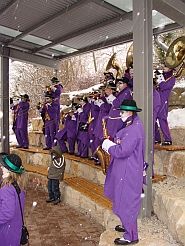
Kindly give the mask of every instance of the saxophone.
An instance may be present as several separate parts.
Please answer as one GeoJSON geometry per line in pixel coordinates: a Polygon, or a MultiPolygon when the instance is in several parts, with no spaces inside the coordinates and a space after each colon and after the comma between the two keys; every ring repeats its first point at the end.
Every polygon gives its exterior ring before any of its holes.
{"type": "MultiPolygon", "coordinates": [[[[101,148],[101,146],[98,146],[94,153],[95,154],[97,155],[100,161],[103,174],[106,175],[107,170],[110,162],[110,155],[101,148]]],[[[103,136],[104,138],[108,138],[108,136],[107,132],[105,119],[102,119],[103,132],[103,136]]]]}

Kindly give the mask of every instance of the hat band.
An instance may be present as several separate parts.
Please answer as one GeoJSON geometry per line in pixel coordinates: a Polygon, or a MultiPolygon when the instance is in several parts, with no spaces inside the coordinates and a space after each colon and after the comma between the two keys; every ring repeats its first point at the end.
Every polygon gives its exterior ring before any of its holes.
{"type": "Polygon", "coordinates": [[[7,157],[6,156],[4,160],[7,165],[14,171],[18,173],[22,173],[23,172],[23,168],[22,167],[20,168],[16,166],[12,163],[9,161],[7,157]]]}
{"type": "Polygon", "coordinates": [[[129,106],[121,105],[120,108],[122,110],[127,110],[136,111],[138,109],[134,106],[129,106]]]}

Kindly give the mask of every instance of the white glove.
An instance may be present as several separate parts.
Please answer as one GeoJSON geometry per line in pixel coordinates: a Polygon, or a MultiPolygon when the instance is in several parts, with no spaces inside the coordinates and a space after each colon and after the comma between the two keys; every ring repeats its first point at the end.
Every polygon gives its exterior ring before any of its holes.
{"type": "Polygon", "coordinates": [[[55,92],[57,88],[53,85],[50,86],[51,90],[55,92]]]}
{"type": "Polygon", "coordinates": [[[108,153],[109,155],[108,149],[112,146],[117,145],[110,140],[109,139],[105,139],[102,144],[102,149],[108,153]]]}
{"type": "Polygon", "coordinates": [[[157,81],[158,83],[162,82],[166,82],[165,81],[163,74],[159,74],[161,75],[157,75],[157,81]]]}
{"type": "Polygon", "coordinates": [[[106,99],[109,104],[112,104],[113,102],[116,97],[112,94],[107,97],[106,98],[106,99]]]}
{"type": "Polygon", "coordinates": [[[51,106],[51,103],[48,103],[45,105],[50,106],[51,106]]]}
{"type": "Polygon", "coordinates": [[[76,119],[75,115],[72,115],[71,120],[76,121],[76,119]]]}
{"type": "Polygon", "coordinates": [[[77,110],[78,114],[82,113],[83,111],[83,109],[82,108],[78,108],[77,110]]]}

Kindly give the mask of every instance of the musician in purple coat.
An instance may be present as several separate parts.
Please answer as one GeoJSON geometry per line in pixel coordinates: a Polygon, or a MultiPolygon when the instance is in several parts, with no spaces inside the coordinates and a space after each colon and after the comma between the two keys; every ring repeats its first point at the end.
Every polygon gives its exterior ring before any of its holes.
{"type": "Polygon", "coordinates": [[[58,142],[61,149],[63,153],[67,152],[72,155],[73,154],[74,154],[75,147],[76,135],[77,119],[74,113],[74,109],[73,111],[72,108],[66,116],[64,120],[64,128],[57,132],[55,138],[58,142]],[[66,144],[66,140],[68,144],[68,149],[66,145],[66,144]]]}
{"type": "Polygon", "coordinates": [[[26,94],[22,95],[21,96],[21,102],[19,102],[17,108],[16,106],[15,116],[16,120],[15,127],[15,133],[18,144],[19,145],[15,147],[18,148],[23,148],[27,149],[29,145],[28,136],[28,113],[30,105],[29,102],[29,96],[26,94]]]}
{"type": "Polygon", "coordinates": [[[78,117],[77,126],[78,130],[77,135],[77,140],[78,150],[76,154],[76,156],[82,157],[83,158],[87,158],[88,156],[89,139],[88,132],[88,121],[90,110],[90,104],[88,101],[87,97],[82,97],[84,98],[79,98],[80,103],[82,107],[77,109],[78,113],[78,117]]]}
{"type": "Polygon", "coordinates": [[[89,118],[89,128],[88,132],[90,141],[89,144],[89,145],[91,149],[92,155],[89,159],[91,160],[95,160],[97,157],[94,153],[96,149],[95,139],[94,130],[96,126],[100,109],[98,105],[98,101],[99,97],[98,92],[94,92],[94,94],[92,98],[91,97],[89,101],[91,105],[91,106],[89,118]]]}
{"type": "Polygon", "coordinates": [[[136,112],[142,111],[137,106],[135,100],[127,99],[120,104],[120,115],[125,126],[121,130],[117,132],[113,142],[108,139],[104,140],[102,147],[105,151],[111,155],[110,164],[106,174],[106,178],[104,188],[104,195],[113,201],[113,212],[121,219],[122,225],[115,226],[115,230],[122,232],[125,232],[123,237],[115,239],[114,243],[118,245],[127,245],[137,243],[138,239],[137,218],[142,200],[143,169],[144,165],[145,145],[145,136],[143,124],[136,112]]]}
{"type": "Polygon", "coordinates": [[[0,153],[0,164],[2,164],[1,169],[2,167],[3,176],[1,181],[0,194],[0,246],[19,246],[21,237],[22,229],[22,219],[19,202],[18,195],[12,183],[17,183],[20,189],[20,200],[22,208],[23,216],[24,214],[25,197],[26,189],[26,176],[24,167],[22,167],[22,162],[19,156],[15,154],[4,155],[4,153],[0,153]]]}
{"type": "MultiPolygon", "coordinates": [[[[162,145],[172,145],[172,141],[169,128],[167,119],[168,115],[168,103],[170,95],[171,92],[175,84],[176,79],[175,78],[173,75],[173,70],[169,68],[164,65],[164,69],[163,74],[157,75],[158,79],[158,90],[160,97],[161,101],[161,105],[158,112],[157,118],[164,138],[164,143],[163,141],[162,145]]],[[[159,129],[157,128],[156,130],[155,139],[157,143],[161,143],[161,138],[159,133],[159,129]]]]}
{"type": "MultiPolygon", "coordinates": [[[[108,94],[104,95],[102,94],[100,97],[96,102],[100,109],[97,121],[94,131],[95,141],[94,140],[95,145],[95,149],[96,151],[97,147],[101,145],[104,138],[103,130],[102,119],[108,117],[109,112],[111,107],[111,103],[108,103],[106,98],[109,97],[109,99],[114,98],[113,94],[114,90],[112,87],[111,89],[109,85],[107,88],[106,86],[106,93],[108,94]]],[[[95,165],[100,165],[100,163],[98,159],[95,160],[95,165]]],[[[115,89],[115,86],[114,87],[115,89]]]]}
{"type": "Polygon", "coordinates": [[[43,106],[41,110],[41,114],[45,115],[45,133],[46,147],[42,149],[47,150],[48,150],[52,148],[54,145],[55,144],[54,141],[55,138],[58,121],[57,115],[58,109],[58,102],[56,102],[54,98],[51,94],[47,93],[46,92],[45,97],[46,102],[43,106]]]}
{"type": "Polygon", "coordinates": [[[51,79],[52,85],[50,87],[52,92],[51,93],[54,98],[57,98],[55,99],[58,104],[58,110],[57,114],[58,122],[57,131],[59,126],[60,120],[60,96],[62,92],[63,87],[60,83],[59,85],[59,81],[58,78],[54,77],[51,79]]]}
{"type": "Polygon", "coordinates": [[[128,86],[129,80],[127,77],[123,77],[119,79],[117,79],[117,86],[119,91],[115,98],[112,102],[111,108],[109,112],[109,117],[107,120],[107,128],[108,134],[109,136],[114,138],[119,126],[121,124],[121,120],[115,119],[112,118],[116,118],[120,116],[118,111],[114,109],[120,107],[121,104],[124,99],[132,99],[132,93],[129,87],[128,86]]]}

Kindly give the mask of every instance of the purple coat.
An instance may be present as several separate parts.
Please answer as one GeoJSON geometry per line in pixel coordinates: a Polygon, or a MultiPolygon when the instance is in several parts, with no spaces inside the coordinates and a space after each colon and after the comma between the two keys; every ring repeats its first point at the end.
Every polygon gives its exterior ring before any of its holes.
{"type": "Polygon", "coordinates": [[[89,125],[89,134],[90,140],[94,134],[94,130],[96,126],[98,118],[99,112],[100,112],[100,108],[97,104],[96,106],[96,102],[94,101],[92,101],[91,104],[91,108],[90,113],[91,111],[91,117],[93,118],[90,124],[89,125]]]}
{"type": "MultiPolygon", "coordinates": [[[[17,193],[15,189],[11,184],[9,188],[7,185],[6,185],[1,188],[0,189],[0,245],[5,246],[18,246],[20,245],[20,241],[22,229],[22,220],[19,203],[18,197],[17,193]]],[[[21,203],[23,211],[23,215],[24,214],[25,194],[25,193],[21,191],[20,197],[21,199],[21,203]]]]}
{"type": "Polygon", "coordinates": [[[57,102],[59,107],[58,108],[57,117],[59,121],[60,119],[60,96],[62,92],[62,87],[63,86],[59,85],[54,86],[56,87],[56,90],[54,91],[52,91],[52,96],[54,96],[54,98],[57,98],[56,102],[57,102]]]}
{"type": "Polygon", "coordinates": [[[127,126],[119,131],[116,135],[115,140],[115,144],[119,138],[120,143],[110,147],[109,150],[111,157],[110,165],[107,172],[106,177],[104,188],[104,192],[105,196],[113,201],[113,211],[119,218],[123,219],[122,222],[123,226],[128,230],[131,228],[137,219],[137,216],[139,212],[142,199],[141,198],[143,179],[143,171],[145,148],[145,136],[143,124],[137,115],[136,115],[134,120],[132,124],[127,126]]]}
{"type": "Polygon", "coordinates": [[[25,129],[23,130],[27,131],[28,125],[28,114],[29,108],[30,106],[28,102],[19,102],[16,113],[16,128],[25,129]]]}
{"type": "Polygon", "coordinates": [[[78,121],[77,126],[78,128],[77,139],[84,143],[84,144],[89,145],[89,139],[88,132],[84,131],[80,131],[79,128],[79,126],[80,122],[85,123],[89,122],[88,121],[90,109],[91,106],[89,102],[87,102],[83,107],[83,112],[81,112],[78,116],[78,121]]]}
{"type": "Polygon", "coordinates": [[[161,100],[159,92],[154,88],[156,87],[153,87],[153,113],[154,127],[155,125],[156,120],[158,113],[159,109],[161,105],[161,100]]]}
{"type": "MultiPolygon", "coordinates": [[[[159,83],[159,92],[161,100],[161,106],[160,106],[158,114],[158,118],[165,119],[167,119],[168,113],[168,102],[170,95],[171,92],[175,84],[176,79],[175,78],[173,75],[168,81],[159,83]]],[[[169,78],[171,76],[172,72],[173,71],[171,71],[167,73],[163,73],[165,79],[169,78]]]]}
{"type": "Polygon", "coordinates": [[[75,120],[76,118],[74,114],[73,117],[74,117],[74,121],[72,118],[72,117],[68,114],[65,119],[64,128],[57,132],[56,137],[55,135],[56,139],[60,139],[65,135],[63,134],[67,133],[67,137],[70,138],[76,138],[76,134],[77,120],[75,120]]]}
{"type": "Polygon", "coordinates": [[[111,106],[111,104],[108,104],[106,100],[105,101],[103,104],[101,104],[99,113],[96,125],[94,130],[94,134],[96,138],[98,138],[101,142],[103,139],[103,134],[102,119],[103,118],[107,116],[108,116],[111,106]]]}
{"type": "MultiPolygon", "coordinates": [[[[129,87],[127,87],[122,90],[122,91],[117,94],[115,100],[114,98],[113,104],[109,112],[109,115],[111,118],[120,117],[120,110],[115,110],[115,108],[119,108],[123,100],[128,99],[132,99],[132,96],[131,91],[129,87]]],[[[108,135],[112,137],[115,137],[115,135],[122,121],[118,119],[113,120],[113,119],[108,118],[107,121],[107,127],[108,135]]]]}
{"type": "Polygon", "coordinates": [[[49,121],[52,121],[53,124],[56,124],[57,122],[57,117],[58,107],[59,107],[57,102],[55,101],[54,100],[51,104],[51,106],[48,106],[44,105],[42,109],[41,114],[45,115],[45,127],[46,127],[51,124],[49,121]],[[49,118],[48,120],[47,116],[48,114],[49,118]]]}

